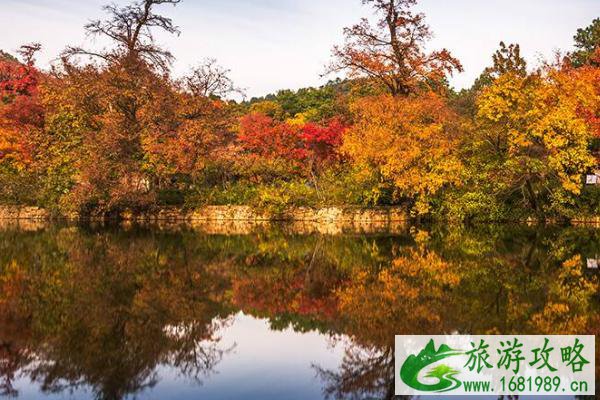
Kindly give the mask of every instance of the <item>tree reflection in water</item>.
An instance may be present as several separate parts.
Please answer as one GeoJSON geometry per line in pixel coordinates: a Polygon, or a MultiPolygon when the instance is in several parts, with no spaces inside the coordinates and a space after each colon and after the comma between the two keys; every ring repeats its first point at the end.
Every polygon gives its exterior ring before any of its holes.
{"type": "Polygon", "coordinates": [[[0,341],[3,351],[3,392],[15,394],[11,384],[17,369],[39,383],[43,392],[57,392],[87,386],[92,387],[98,398],[119,399],[156,384],[156,366],[162,364],[172,365],[197,380],[210,373],[227,350],[219,347],[218,329],[227,323],[229,312],[223,294],[229,284],[218,265],[220,261],[205,264],[202,259],[191,257],[184,244],[178,244],[174,238],[149,235],[134,237],[124,233],[104,233],[86,232],[76,229],[62,229],[35,235],[8,232],[3,239],[0,314],[2,322],[0,341]]]}
{"type": "Polygon", "coordinates": [[[209,378],[232,349],[219,340],[237,312],[268,319],[272,330],[317,331],[345,344],[346,352],[338,370],[321,368],[317,359],[314,367],[323,384],[324,397],[335,399],[393,398],[394,386],[393,335],[461,333],[488,334],[599,333],[598,273],[584,268],[585,256],[600,253],[600,232],[581,228],[546,228],[542,230],[527,227],[485,226],[477,228],[432,227],[406,230],[405,234],[361,236],[355,235],[324,236],[283,234],[279,229],[262,230],[250,235],[207,235],[189,230],[167,232],[156,229],[97,229],[53,226],[34,232],[5,229],[0,234],[0,395],[17,395],[13,382],[20,376],[30,377],[46,394],[88,388],[100,399],[119,399],[140,393],[159,382],[158,366],[174,367],[181,374],[201,382],[209,378]]]}

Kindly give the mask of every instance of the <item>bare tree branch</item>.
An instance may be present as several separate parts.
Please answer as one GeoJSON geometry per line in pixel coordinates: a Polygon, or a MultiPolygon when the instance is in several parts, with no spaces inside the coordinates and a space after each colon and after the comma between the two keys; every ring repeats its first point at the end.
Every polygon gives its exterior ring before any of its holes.
{"type": "Polygon", "coordinates": [[[34,57],[37,52],[41,50],[41,43],[30,43],[21,46],[17,52],[22,58],[24,62],[28,65],[34,65],[35,61],[34,57]]]}
{"type": "Polygon", "coordinates": [[[73,56],[84,56],[101,59],[108,62],[123,58],[143,60],[150,65],[163,70],[167,70],[173,61],[173,56],[170,52],[159,47],[155,42],[152,29],[157,28],[172,34],[180,34],[179,29],[175,26],[170,18],[154,13],[153,8],[157,5],[168,4],[177,5],[182,0],[143,0],[124,7],[113,4],[104,6],[103,10],[110,16],[106,19],[90,21],[85,27],[88,36],[101,36],[108,37],[116,45],[112,50],[93,51],[79,47],[69,47],[62,53],[63,57],[69,58],[73,56]]]}
{"type": "Polygon", "coordinates": [[[192,69],[191,73],[183,79],[183,85],[186,90],[196,96],[224,98],[233,94],[238,94],[244,97],[245,93],[243,89],[236,87],[229,76],[230,70],[224,68],[218,65],[216,59],[206,59],[199,65],[192,69]]]}
{"type": "Polygon", "coordinates": [[[350,77],[369,77],[388,88],[393,95],[408,95],[430,81],[439,81],[455,70],[462,71],[462,65],[445,49],[427,55],[423,49],[425,42],[432,37],[430,29],[424,22],[424,15],[412,13],[409,8],[416,4],[416,0],[363,0],[363,4],[372,6],[379,17],[378,23],[374,25],[364,18],[357,24],[343,30],[347,41],[343,47],[336,46],[333,50],[334,61],[328,66],[327,73],[348,71],[350,77]]]}

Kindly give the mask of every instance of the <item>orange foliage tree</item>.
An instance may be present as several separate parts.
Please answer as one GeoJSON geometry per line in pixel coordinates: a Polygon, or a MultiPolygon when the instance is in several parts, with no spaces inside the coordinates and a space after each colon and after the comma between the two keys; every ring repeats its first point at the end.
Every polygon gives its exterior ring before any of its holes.
{"type": "Polygon", "coordinates": [[[460,62],[444,49],[427,54],[423,49],[424,44],[433,35],[424,21],[425,15],[412,13],[411,8],[417,0],[363,0],[363,4],[371,5],[379,19],[374,27],[365,17],[359,24],[345,29],[346,43],[343,47],[336,46],[333,50],[334,61],[328,68],[329,72],[349,71],[351,77],[365,77],[373,79],[387,88],[392,95],[409,95],[424,86],[434,87],[440,84],[448,73],[463,70],[460,62]]]}
{"type": "Polygon", "coordinates": [[[430,91],[420,97],[393,97],[389,95],[360,99],[352,107],[356,122],[349,130],[345,136],[342,149],[360,168],[372,170],[394,186],[396,200],[409,199],[414,203],[414,211],[418,214],[427,213],[430,209],[430,202],[436,194],[446,186],[459,183],[462,166],[458,157],[457,118],[447,106],[442,98],[430,91]]]}

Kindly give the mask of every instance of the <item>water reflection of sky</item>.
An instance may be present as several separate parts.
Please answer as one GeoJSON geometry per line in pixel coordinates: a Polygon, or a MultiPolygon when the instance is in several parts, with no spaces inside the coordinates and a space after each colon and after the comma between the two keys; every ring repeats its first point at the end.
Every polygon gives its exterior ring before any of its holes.
{"type": "Polygon", "coordinates": [[[250,317],[239,313],[232,324],[221,333],[223,347],[235,346],[233,352],[225,356],[213,375],[200,386],[192,384],[187,380],[177,377],[177,372],[170,369],[159,368],[159,373],[164,379],[151,393],[149,397],[164,399],[193,399],[199,398],[216,399],[315,399],[321,397],[321,383],[312,367],[315,363],[327,368],[337,368],[343,353],[343,347],[339,345],[332,345],[328,337],[314,332],[302,334],[289,329],[280,332],[270,330],[268,322],[250,317]]]}
{"type": "MultiPolygon", "coordinates": [[[[207,399],[221,400],[245,399],[277,400],[286,399],[293,400],[322,399],[322,383],[316,374],[313,364],[328,369],[337,369],[343,354],[343,342],[333,343],[329,337],[315,332],[297,333],[290,329],[279,331],[271,330],[267,320],[258,319],[239,313],[234,318],[231,324],[218,333],[222,339],[219,345],[222,349],[233,348],[223,359],[214,372],[200,383],[182,376],[177,369],[163,366],[157,368],[158,382],[155,387],[137,394],[136,399],[207,399]]],[[[18,380],[16,386],[20,393],[19,399],[30,399],[41,397],[48,399],[90,399],[94,396],[85,390],[51,395],[39,393],[37,385],[30,385],[28,377],[18,380]]]]}

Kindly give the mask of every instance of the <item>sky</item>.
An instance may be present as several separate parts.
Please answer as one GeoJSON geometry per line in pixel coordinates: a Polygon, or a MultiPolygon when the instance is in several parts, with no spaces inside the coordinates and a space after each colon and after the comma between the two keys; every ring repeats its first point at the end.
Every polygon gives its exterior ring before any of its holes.
{"type": "MultiPolygon", "coordinates": [[[[280,90],[322,85],[332,76],[322,77],[334,45],[343,43],[342,29],[357,22],[362,17],[371,17],[373,12],[359,0],[183,0],[177,7],[163,5],[156,9],[173,19],[183,33],[178,37],[157,34],[158,42],[171,50],[177,59],[172,68],[176,75],[181,75],[205,58],[214,58],[230,71],[236,85],[245,89],[249,97],[260,96],[280,90]]],[[[445,47],[462,62],[465,72],[452,77],[451,84],[457,88],[469,87],[482,70],[491,63],[491,56],[500,41],[520,44],[524,56],[533,67],[543,59],[551,59],[557,50],[568,51],[572,49],[574,35],[577,29],[589,25],[593,19],[600,16],[600,0],[420,0],[416,9],[425,13],[435,37],[426,47],[433,50],[445,47]]],[[[39,66],[46,68],[68,44],[103,47],[103,43],[85,37],[83,26],[87,21],[103,17],[101,6],[111,0],[0,0],[0,49],[13,53],[22,43],[39,42],[44,48],[37,58],[39,66]]],[[[127,0],[116,0],[116,4],[126,4],[127,0]]]]}

